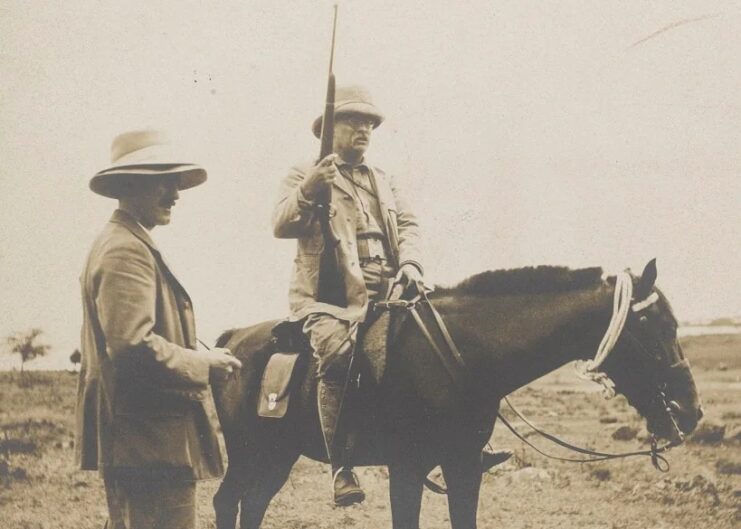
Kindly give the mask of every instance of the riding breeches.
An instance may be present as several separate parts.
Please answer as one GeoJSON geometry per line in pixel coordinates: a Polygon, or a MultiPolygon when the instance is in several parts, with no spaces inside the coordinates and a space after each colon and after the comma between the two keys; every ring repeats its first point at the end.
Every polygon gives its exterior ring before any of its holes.
{"type": "MultiPolygon", "coordinates": [[[[315,313],[310,315],[304,320],[303,331],[308,338],[317,362],[317,373],[320,378],[338,382],[344,382],[357,338],[359,323],[338,319],[326,313],[315,313]]],[[[386,297],[390,278],[394,277],[394,270],[383,262],[378,260],[369,260],[365,262],[361,261],[361,267],[370,301],[377,301],[386,297]]]]}

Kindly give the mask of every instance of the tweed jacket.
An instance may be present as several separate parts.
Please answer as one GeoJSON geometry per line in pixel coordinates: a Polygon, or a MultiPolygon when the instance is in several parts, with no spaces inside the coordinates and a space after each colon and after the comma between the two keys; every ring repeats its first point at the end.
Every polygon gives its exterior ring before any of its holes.
{"type": "MultiPolygon", "coordinates": [[[[308,162],[292,168],[281,183],[278,201],[274,208],[272,219],[274,235],[279,238],[298,238],[296,256],[289,290],[290,319],[297,321],[312,313],[326,313],[347,321],[364,321],[368,305],[368,296],[359,262],[357,248],[355,203],[350,185],[341,177],[334,180],[332,194],[332,207],[334,211],[330,223],[340,242],[337,251],[339,267],[346,287],[348,307],[340,307],[318,302],[317,295],[320,259],[324,244],[321,228],[313,205],[304,199],[299,187],[314,163],[308,162]]],[[[391,265],[396,268],[408,263],[414,264],[422,272],[419,224],[396,179],[378,168],[369,166],[372,184],[377,195],[383,221],[383,228],[389,244],[391,265]]]]}
{"type": "Polygon", "coordinates": [[[76,450],[77,460],[83,470],[96,470],[118,477],[147,477],[189,481],[221,476],[223,468],[215,427],[208,415],[204,399],[209,397],[209,363],[203,354],[196,351],[195,325],[191,300],[164,261],[149,235],[128,213],[118,209],[94,243],[81,278],[83,312],[82,343],[82,366],[79,377],[77,407],[76,450]]]}

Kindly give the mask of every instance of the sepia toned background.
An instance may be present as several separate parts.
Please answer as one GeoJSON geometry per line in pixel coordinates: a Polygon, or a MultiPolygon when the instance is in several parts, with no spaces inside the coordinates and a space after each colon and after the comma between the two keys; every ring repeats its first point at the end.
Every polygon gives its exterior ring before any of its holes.
{"type": "MultiPolygon", "coordinates": [[[[334,69],[339,83],[368,85],[388,119],[374,134],[369,158],[405,180],[427,234],[427,278],[447,286],[483,270],[547,264],[640,270],[651,257],[658,258],[659,283],[683,323],[729,317],[736,326],[682,327],[681,343],[692,367],[707,414],[686,443],[667,454],[671,472],[657,473],[644,457],[588,466],[547,460],[498,427],[491,440],[493,447],[514,449],[515,457],[484,475],[478,515],[480,527],[618,529],[731,529],[741,522],[741,254],[738,250],[741,221],[741,4],[737,1],[470,0],[466,2],[342,0],[334,69]]],[[[291,165],[319,154],[309,126],[323,106],[332,12],[330,1],[174,0],[1,0],[0,17],[0,371],[0,404],[0,526],[12,529],[94,529],[107,517],[102,483],[96,473],[79,471],[73,461],[77,374],[64,371],[18,373],[19,355],[6,355],[5,336],[37,326],[51,351],[25,367],[37,370],[70,368],[69,355],[78,346],[81,311],[78,280],[88,249],[116,205],[88,190],[89,177],[108,165],[110,140],[125,129],[148,127],[169,129],[193,161],[208,167],[209,182],[180,196],[171,225],[155,229],[152,235],[194,299],[200,337],[209,344],[225,329],[285,315],[294,242],[273,239],[269,217],[279,181],[291,165]]],[[[606,401],[567,366],[512,394],[514,403],[539,426],[568,440],[606,452],[623,452],[647,448],[644,421],[622,398],[606,401]]],[[[272,501],[263,528],[390,528],[387,472],[384,467],[358,468],[368,500],[350,509],[331,508],[326,466],[301,457],[284,488],[272,501]]],[[[429,529],[450,528],[446,497],[424,493],[421,525],[429,529]]],[[[199,529],[215,527],[211,501],[219,480],[198,485],[199,529]]],[[[568,456],[532,438],[545,451],[568,456]]]]}
{"type": "MultiPolygon", "coordinates": [[[[640,269],[651,257],[658,257],[659,282],[682,321],[741,315],[739,231],[741,224],[741,60],[741,8],[737,2],[709,1],[550,2],[520,1],[341,2],[335,68],[338,82],[368,85],[388,119],[374,134],[369,158],[402,177],[412,194],[429,240],[427,271],[432,282],[448,285],[482,270],[544,264],[640,269]]],[[[37,367],[63,367],[78,344],[81,315],[78,278],[89,246],[116,204],[87,190],[88,178],[108,165],[110,139],[123,130],[145,127],[168,128],[210,173],[206,185],[182,194],[169,225],[152,234],[194,299],[202,340],[212,342],[223,329],[285,315],[293,242],[272,239],[270,213],[278,182],[291,164],[316,156],[319,148],[309,129],[323,102],[331,23],[331,2],[266,1],[78,1],[59,3],[5,0],[0,7],[0,335],[39,326],[53,351],[37,367]]],[[[2,357],[0,366],[15,366],[18,358],[2,357]]]]}

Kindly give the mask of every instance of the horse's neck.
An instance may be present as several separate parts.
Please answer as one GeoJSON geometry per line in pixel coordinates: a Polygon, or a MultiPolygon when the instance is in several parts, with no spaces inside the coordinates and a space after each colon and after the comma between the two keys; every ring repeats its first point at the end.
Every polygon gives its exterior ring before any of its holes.
{"type": "Polygon", "coordinates": [[[592,289],[571,292],[516,296],[481,297],[471,296],[442,298],[435,303],[442,313],[472,373],[480,384],[500,396],[507,394],[572,360],[589,358],[594,355],[611,317],[613,287],[600,285],[592,289]]]}

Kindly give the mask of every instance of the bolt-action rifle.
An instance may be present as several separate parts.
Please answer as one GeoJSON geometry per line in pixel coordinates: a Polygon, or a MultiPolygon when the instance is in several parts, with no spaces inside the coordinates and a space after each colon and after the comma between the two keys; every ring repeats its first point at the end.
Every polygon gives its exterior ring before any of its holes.
{"type": "MultiPolygon", "coordinates": [[[[347,299],[344,281],[339,265],[337,252],[340,241],[334,232],[330,222],[332,189],[328,186],[317,194],[317,206],[318,216],[324,241],[324,247],[321,255],[318,282],[318,301],[342,307],[347,307],[347,299]]],[[[328,79],[325,108],[322,119],[321,134],[321,144],[319,161],[333,153],[334,112],[335,100],[335,77],[333,71],[333,63],[337,17],[337,5],[335,5],[328,79]]]]}

